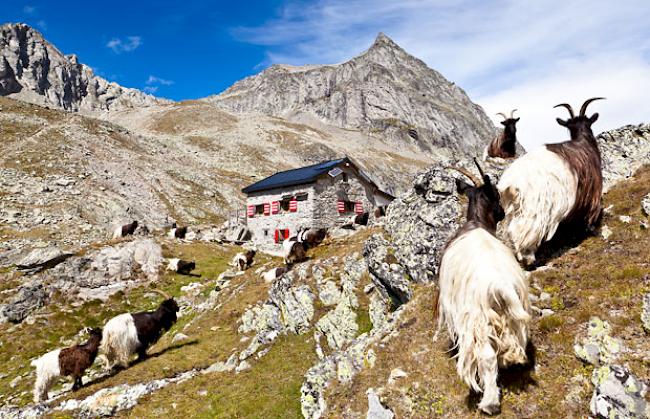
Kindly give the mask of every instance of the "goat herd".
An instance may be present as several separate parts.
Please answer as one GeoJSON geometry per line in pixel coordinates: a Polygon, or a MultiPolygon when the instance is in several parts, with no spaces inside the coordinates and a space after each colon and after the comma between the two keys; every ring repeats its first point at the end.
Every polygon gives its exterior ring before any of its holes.
{"type": "MultiPolygon", "coordinates": [[[[589,117],[584,114],[590,102],[603,98],[591,98],[583,103],[577,117],[569,104],[555,106],[566,108],[571,116],[568,120],[556,119],[559,124],[570,129],[570,140],[556,144],[547,144],[516,159],[504,172],[496,187],[474,159],[481,176],[480,181],[465,169],[455,169],[471,179],[473,186],[457,179],[457,191],[468,197],[467,221],[448,242],[442,257],[439,271],[438,332],[445,326],[457,350],[457,373],[468,386],[483,394],[478,406],[486,414],[496,414],[500,409],[500,393],[497,384],[498,367],[525,363],[531,317],[527,279],[517,259],[525,264],[531,264],[540,245],[554,237],[558,229],[570,233],[593,227],[599,220],[601,213],[602,180],[601,157],[591,126],[599,118],[597,113],[589,117]],[[503,220],[505,224],[505,237],[513,244],[514,252],[496,237],[497,224],[503,220]]],[[[502,122],[505,131],[488,146],[487,154],[492,157],[514,158],[515,122],[511,115],[502,122]]]]}
{"type": "MultiPolygon", "coordinates": [[[[593,227],[600,219],[602,187],[601,157],[591,126],[599,118],[597,113],[589,117],[584,114],[590,102],[603,98],[591,98],[584,102],[577,117],[569,104],[555,106],[566,108],[571,116],[568,120],[556,119],[559,124],[570,130],[570,140],[561,143],[545,145],[514,160],[495,186],[474,158],[480,176],[480,180],[465,169],[451,167],[471,180],[472,184],[456,179],[456,190],[468,198],[467,221],[449,240],[444,250],[439,270],[438,333],[445,326],[457,350],[457,372],[466,384],[483,395],[478,408],[489,415],[500,411],[500,393],[497,383],[498,368],[526,362],[530,315],[527,279],[519,263],[531,264],[540,245],[550,240],[558,230],[571,231],[593,227]],[[511,243],[514,251],[496,237],[497,223],[505,223],[504,234],[511,243]]],[[[92,364],[100,348],[104,354],[106,367],[127,367],[129,358],[137,353],[139,359],[144,359],[149,346],[174,324],[179,307],[173,298],[166,296],[156,311],[120,314],[106,323],[103,330],[89,329],[90,337],[86,343],[50,352],[31,363],[38,369],[34,393],[36,403],[47,399],[47,392],[58,376],[71,376],[74,380],[73,391],[80,387],[83,371],[92,364]]],[[[283,254],[286,266],[272,269],[261,275],[270,282],[286,273],[294,263],[305,259],[305,249],[318,245],[328,232],[323,229],[309,229],[283,242],[283,254]]],[[[487,146],[487,156],[514,159],[516,154],[516,123],[520,118],[513,118],[513,112],[502,122],[505,131],[487,146]]],[[[252,265],[255,250],[235,255],[232,265],[243,271],[252,265]]],[[[184,236],[186,231],[174,230],[174,237],[184,236]]]]}

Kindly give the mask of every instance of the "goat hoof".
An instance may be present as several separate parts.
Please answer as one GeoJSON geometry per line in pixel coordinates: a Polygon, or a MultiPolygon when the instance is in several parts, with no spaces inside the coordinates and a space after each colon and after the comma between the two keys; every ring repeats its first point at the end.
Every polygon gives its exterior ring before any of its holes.
{"type": "Polygon", "coordinates": [[[488,415],[495,415],[500,413],[500,404],[498,403],[493,403],[495,404],[479,405],[479,409],[484,413],[488,415]]]}

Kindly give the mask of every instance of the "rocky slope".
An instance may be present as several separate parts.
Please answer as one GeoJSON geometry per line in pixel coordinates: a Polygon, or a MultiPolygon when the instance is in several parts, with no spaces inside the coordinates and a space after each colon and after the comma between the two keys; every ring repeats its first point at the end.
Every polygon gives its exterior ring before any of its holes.
{"type": "Polygon", "coordinates": [[[495,132],[493,125],[480,107],[471,102],[463,90],[418,59],[408,54],[384,34],[380,34],[367,51],[345,63],[332,65],[314,65],[299,67],[275,65],[259,74],[240,81],[224,92],[206,99],[225,109],[236,112],[257,112],[300,121],[316,120],[343,128],[364,130],[389,138],[399,147],[403,143],[412,144],[429,153],[446,155],[451,150],[469,155],[478,154],[481,147],[495,132]]]}
{"type": "Polygon", "coordinates": [[[167,101],[155,98],[138,90],[126,88],[95,75],[91,68],[79,62],[75,55],[65,55],[43,38],[39,32],[24,24],[8,23],[0,26],[0,96],[8,96],[31,102],[71,111],[88,111],[111,110],[152,105],[167,101]]]}

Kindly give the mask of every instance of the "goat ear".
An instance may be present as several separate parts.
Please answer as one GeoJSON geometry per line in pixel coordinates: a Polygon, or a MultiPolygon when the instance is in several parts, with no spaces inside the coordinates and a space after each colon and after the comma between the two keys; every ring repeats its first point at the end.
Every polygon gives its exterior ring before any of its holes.
{"type": "Polygon", "coordinates": [[[459,179],[456,179],[456,188],[458,193],[464,195],[466,195],[469,190],[473,188],[473,186],[459,179]]]}
{"type": "Polygon", "coordinates": [[[567,121],[565,120],[560,119],[562,118],[556,118],[557,123],[562,126],[566,127],[567,125],[567,121]]]}
{"type": "Polygon", "coordinates": [[[598,113],[594,113],[589,119],[591,125],[592,124],[598,119],[599,115],[598,113]]]}
{"type": "Polygon", "coordinates": [[[500,123],[504,126],[506,126],[505,119],[504,121],[500,121],[500,123]]]}
{"type": "Polygon", "coordinates": [[[515,123],[519,121],[520,119],[520,117],[518,117],[514,119],[515,123]]]}

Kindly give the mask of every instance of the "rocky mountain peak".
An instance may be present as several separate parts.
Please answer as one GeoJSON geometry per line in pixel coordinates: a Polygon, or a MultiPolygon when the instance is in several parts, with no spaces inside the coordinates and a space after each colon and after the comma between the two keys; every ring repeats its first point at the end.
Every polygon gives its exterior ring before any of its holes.
{"type": "Polygon", "coordinates": [[[241,80],[222,93],[205,99],[222,108],[239,113],[259,113],[301,121],[316,119],[330,125],[357,130],[387,139],[395,148],[414,147],[434,155],[448,155],[455,152],[471,155],[478,154],[495,133],[494,125],[478,105],[472,103],[463,90],[405,50],[381,32],[369,49],[348,61],[337,65],[288,66],[275,65],[254,76],[241,80]]]}
{"type": "Polygon", "coordinates": [[[23,23],[8,23],[0,26],[0,95],[71,111],[115,110],[138,106],[144,106],[167,102],[134,89],[126,88],[95,75],[91,68],[79,62],[77,55],[65,55],[45,39],[39,31],[23,23]]]}

